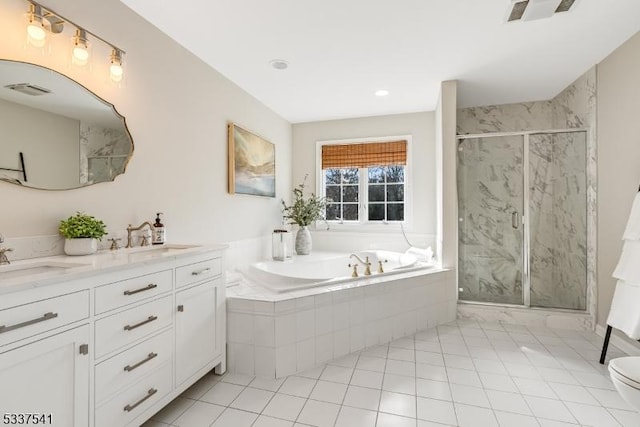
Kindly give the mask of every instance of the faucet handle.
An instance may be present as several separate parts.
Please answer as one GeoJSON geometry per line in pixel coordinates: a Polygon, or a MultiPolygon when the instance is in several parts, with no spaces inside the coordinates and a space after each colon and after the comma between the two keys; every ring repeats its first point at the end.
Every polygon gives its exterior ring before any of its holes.
{"type": "Polygon", "coordinates": [[[149,237],[147,234],[143,234],[140,236],[141,242],[141,246],[148,246],[149,244],[149,237]]]}
{"type": "Polygon", "coordinates": [[[0,244],[4,242],[4,238],[2,234],[0,232],[0,244]]]}
{"type": "Polygon", "coordinates": [[[348,267],[353,268],[352,275],[351,277],[355,278],[358,277],[358,272],[357,270],[358,264],[356,263],[352,264],[348,264],[348,267]]]}
{"type": "Polygon", "coordinates": [[[120,249],[120,248],[117,242],[122,240],[120,239],[122,238],[110,238],[111,244],[110,250],[116,250],[120,249]]]}

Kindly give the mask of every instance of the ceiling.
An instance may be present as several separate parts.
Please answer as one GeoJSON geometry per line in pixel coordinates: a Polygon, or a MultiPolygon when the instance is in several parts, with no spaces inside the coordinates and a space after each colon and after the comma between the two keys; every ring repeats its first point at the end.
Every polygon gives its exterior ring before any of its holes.
{"type": "Polygon", "coordinates": [[[212,0],[120,0],[228,78],[292,123],[432,110],[436,107],[440,81],[458,79],[458,103],[463,107],[550,99],[634,34],[640,30],[640,0],[579,0],[570,12],[558,14],[549,19],[505,24],[509,0],[212,0]],[[289,68],[280,72],[269,65],[271,59],[283,59],[289,62],[289,68]],[[384,88],[391,93],[385,97],[375,97],[374,91],[384,88]]]}

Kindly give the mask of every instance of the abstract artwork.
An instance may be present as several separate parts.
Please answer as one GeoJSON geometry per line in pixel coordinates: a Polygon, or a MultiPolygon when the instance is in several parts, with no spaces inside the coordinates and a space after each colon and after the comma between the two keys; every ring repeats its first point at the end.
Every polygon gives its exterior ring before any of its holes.
{"type": "Polygon", "coordinates": [[[275,145],[263,138],[232,123],[228,127],[228,145],[229,153],[228,172],[229,194],[244,194],[271,197],[275,197],[275,145]]]}

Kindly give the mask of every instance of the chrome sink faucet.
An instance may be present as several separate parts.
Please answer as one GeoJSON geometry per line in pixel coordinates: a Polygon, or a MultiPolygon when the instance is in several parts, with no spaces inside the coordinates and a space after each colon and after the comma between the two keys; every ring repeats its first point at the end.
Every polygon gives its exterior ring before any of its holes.
{"type": "MultiPolygon", "coordinates": [[[[14,250],[11,248],[7,248],[0,246],[0,265],[6,264],[6,265],[10,264],[10,261],[6,255],[6,252],[10,252],[14,250]]],[[[4,238],[1,233],[0,236],[0,245],[4,242],[4,238]]]]}
{"type": "MultiPolygon", "coordinates": [[[[131,223],[127,228],[127,243],[126,248],[133,248],[132,239],[132,232],[137,231],[143,229],[147,225],[152,234],[155,228],[153,224],[149,221],[145,221],[139,227],[132,227],[131,223]]],[[[147,238],[143,238],[141,246],[148,246],[149,242],[147,238]]]]}

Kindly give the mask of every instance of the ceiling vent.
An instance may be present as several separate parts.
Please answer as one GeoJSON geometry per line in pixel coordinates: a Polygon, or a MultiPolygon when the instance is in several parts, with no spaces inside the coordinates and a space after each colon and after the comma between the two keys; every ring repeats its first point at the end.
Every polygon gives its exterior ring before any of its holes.
{"type": "Polygon", "coordinates": [[[5,86],[7,88],[27,95],[34,96],[38,96],[47,94],[51,93],[51,90],[35,85],[27,83],[23,83],[19,84],[13,84],[5,86]]]}
{"type": "Polygon", "coordinates": [[[578,0],[511,0],[511,3],[507,19],[508,22],[519,21],[530,21],[548,18],[557,13],[566,12],[570,10],[578,0]]]}

